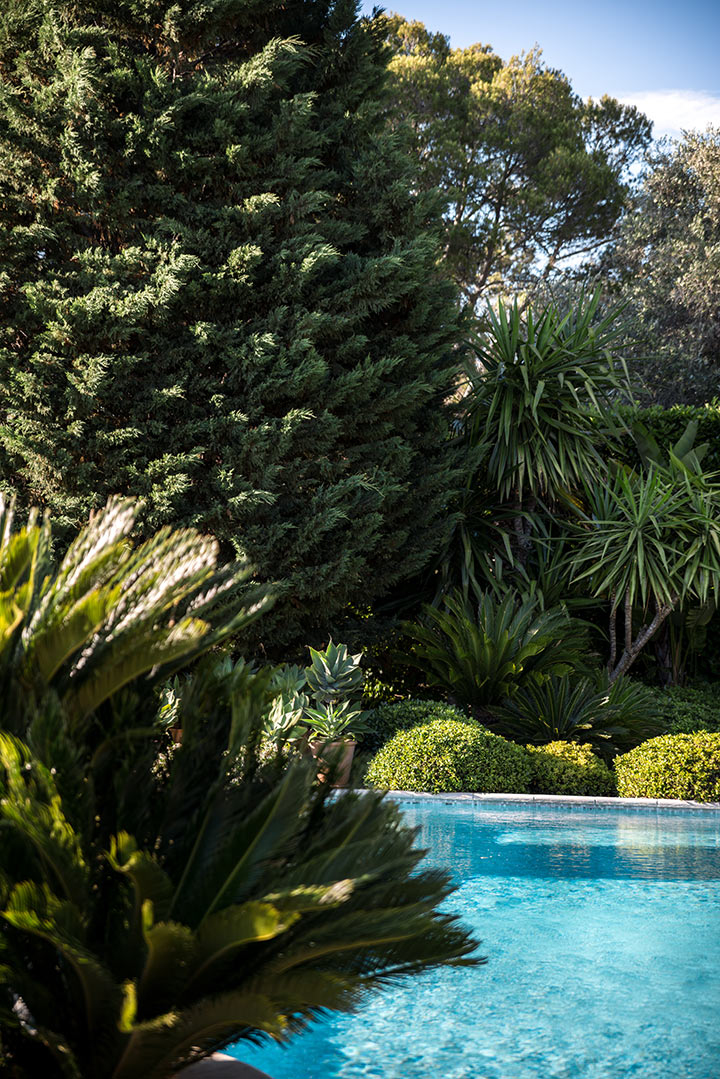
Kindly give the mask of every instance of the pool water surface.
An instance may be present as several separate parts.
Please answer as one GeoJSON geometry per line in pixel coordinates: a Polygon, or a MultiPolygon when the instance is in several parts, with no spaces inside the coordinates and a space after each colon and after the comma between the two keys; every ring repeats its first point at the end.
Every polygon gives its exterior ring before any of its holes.
{"type": "Polygon", "coordinates": [[[428,863],[450,868],[458,888],[446,905],[475,931],[488,964],[472,969],[432,971],[376,995],[357,1014],[337,1016],[318,1024],[284,1048],[240,1046],[232,1053],[277,1079],[719,1079],[720,1068],[720,812],[698,811],[419,801],[402,804],[408,822],[420,828],[419,843],[429,848],[428,863]]]}

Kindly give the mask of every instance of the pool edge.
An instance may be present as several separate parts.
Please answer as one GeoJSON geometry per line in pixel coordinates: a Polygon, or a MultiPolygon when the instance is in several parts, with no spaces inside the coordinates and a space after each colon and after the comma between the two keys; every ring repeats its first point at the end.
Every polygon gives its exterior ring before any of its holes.
{"type": "MultiPolygon", "coordinates": [[[[453,802],[464,804],[472,802],[487,803],[504,803],[590,806],[594,805],[621,808],[662,809],[720,811],[720,802],[706,803],[687,800],[605,797],[561,795],[456,792],[435,794],[426,792],[414,792],[398,790],[388,790],[387,796],[396,800],[409,801],[435,801],[444,803],[453,802]]],[[[366,788],[356,788],[356,793],[363,793],[366,788]]]]}

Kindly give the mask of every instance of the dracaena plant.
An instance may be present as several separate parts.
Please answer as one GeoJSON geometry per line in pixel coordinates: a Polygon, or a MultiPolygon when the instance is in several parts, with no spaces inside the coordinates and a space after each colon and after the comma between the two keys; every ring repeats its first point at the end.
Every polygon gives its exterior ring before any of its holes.
{"type": "Polygon", "coordinates": [[[455,505],[459,515],[438,576],[444,586],[453,582],[467,595],[497,573],[498,558],[504,562],[516,588],[523,590],[522,571],[530,559],[533,543],[547,510],[565,492],[603,468],[603,452],[615,441],[618,425],[609,406],[629,395],[627,372],[614,350],[621,332],[616,310],[599,316],[600,293],[586,300],[584,296],[565,314],[553,302],[543,308],[499,305],[488,310],[481,322],[482,331],[471,340],[475,355],[468,368],[459,441],[466,458],[466,488],[455,505]]]}
{"type": "Polygon", "coordinates": [[[684,601],[692,598],[702,604],[717,593],[720,580],[720,485],[683,467],[665,469],[654,466],[638,474],[619,467],[583,486],[582,499],[572,503],[577,517],[576,544],[572,554],[572,572],[575,580],[588,583],[595,596],[609,600],[609,647],[608,670],[611,682],[627,671],[659,628],[684,601]],[[617,619],[622,608],[624,634],[618,644],[617,619]],[[634,609],[641,611],[641,625],[634,624],[634,609]]]}
{"type": "Polygon", "coordinates": [[[599,318],[600,292],[596,292],[587,303],[583,298],[564,316],[554,303],[537,312],[529,307],[523,314],[517,301],[508,310],[502,302],[485,314],[485,332],[474,340],[478,364],[469,370],[468,422],[474,444],[484,442],[490,447],[485,467],[499,495],[521,507],[527,499],[542,496],[554,501],[556,494],[594,474],[602,464],[600,448],[611,431],[604,406],[629,394],[628,376],[624,364],[612,352],[622,332],[617,320],[618,310],[599,318]]]}
{"type": "Polygon", "coordinates": [[[21,545],[10,547],[13,532],[6,518],[6,551],[36,551],[35,559],[4,560],[3,612],[10,612],[2,674],[12,695],[11,724],[0,735],[0,1071],[16,1079],[166,1079],[193,1061],[241,1038],[287,1037],[323,1011],[349,1008],[388,979],[438,964],[466,963],[474,943],[452,917],[435,909],[450,890],[446,875],[418,870],[420,855],[395,806],[373,796],[329,797],[329,784],[318,784],[315,763],[260,753],[268,704],[273,699],[272,672],[209,657],[173,685],[172,721],[183,729],[182,743],[175,746],[167,735],[168,711],[144,665],[125,665],[133,628],[156,665],[173,671],[180,657],[167,643],[167,629],[185,625],[187,607],[206,615],[187,637],[189,658],[236,630],[253,613],[232,601],[230,617],[211,607],[207,582],[225,582],[199,537],[163,533],[149,548],[131,546],[124,531],[120,550],[115,508],[95,519],[72,553],[37,579],[31,569],[48,556],[41,542],[50,529],[19,530],[21,545]],[[55,632],[75,641],[79,634],[73,614],[84,590],[100,590],[104,602],[79,646],[102,679],[92,711],[77,706],[84,679],[81,658],[70,651],[54,676],[27,655],[36,613],[27,621],[25,642],[13,633],[24,612],[42,610],[42,596],[54,597],[55,632]],[[193,568],[184,591],[179,587],[175,543],[197,554],[179,564],[193,568]],[[134,602],[132,586],[152,564],[144,603],[134,602]],[[108,597],[102,590],[110,582],[125,583],[108,597]],[[158,591],[168,596],[167,606],[149,600],[158,591]],[[122,566],[138,572],[122,579],[122,566]]]}

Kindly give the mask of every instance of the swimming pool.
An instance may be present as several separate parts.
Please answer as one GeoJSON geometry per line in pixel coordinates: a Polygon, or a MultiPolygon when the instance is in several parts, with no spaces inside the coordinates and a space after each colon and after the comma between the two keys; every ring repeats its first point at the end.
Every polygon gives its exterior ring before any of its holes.
{"type": "Polygon", "coordinates": [[[430,848],[429,861],[452,869],[458,888],[448,903],[480,936],[488,964],[475,969],[434,971],[377,995],[357,1015],[336,1017],[309,1030],[286,1048],[240,1046],[236,1056],[280,1079],[683,1079],[718,1079],[720,1068],[720,814],[714,812],[494,803],[444,803],[433,800],[402,804],[409,823],[421,827],[420,843],[430,848]]]}

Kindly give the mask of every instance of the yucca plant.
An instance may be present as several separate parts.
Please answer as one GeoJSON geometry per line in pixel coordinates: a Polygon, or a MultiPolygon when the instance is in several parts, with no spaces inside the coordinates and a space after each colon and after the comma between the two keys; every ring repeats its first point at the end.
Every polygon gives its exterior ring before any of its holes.
{"type": "MultiPolygon", "coordinates": [[[[212,549],[200,561],[175,559],[175,543],[203,550],[200,538],[166,533],[149,548],[132,548],[113,506],[98,519],[55,571],[48,560],[32,604],[34,574],[12,572],[6,557],[3,605],[19,621],[30,610],[23,641],[8,618],[14,652],[4,652],[3,676],[12,696],[11,725],[0,736],[0,1072],[17,1079],[166,1079],[186,1065],[238,1039],[286,1038],[324,1010],[348,1008],[389,980],[435,964],[466,964],[475,945],[453,918],[435,911],[450,889],[447,874],[417,869],[421,856],[396,807],[372,795],[331,798],[312,762],[262,752],[267,709],[273,698],[272,672],[208,656],[190,676],[178,678],[164,704],[156,679],[179,664],[181,654],[167,646],[167,630],[184,625],[190,611],[210,612],[209,581],[228,602],[233,615],[186,629],[186,657],[218,642],[250,616],[223,586],[238,574],[216,570],[212,549]],[[65,612],[57,621],[58,638],[76,642],[75,603],[60,604],[78,563],[83,567],[74,578],[98,589],[104,600],[77,653],[70,651],[55,674],[32,664],[28,643],[45,595],[48,608],[65,612]],[[78,705],[84,684],[82,655],[102,678],[94,711],[78,705]],[[133,626],[156,667],[125,663],[133,626]],[[103,591],[127,566],[137,568],[109,598],[103,591]],[[176,746],[167,735],[167,703],[183,738],[176,746]],[[178,583],[184,565],[193,567],[184,590],[178,583]]],[[[47,557],[31,527],[18,534],[37,553],[31,567],[47,557]]]]}
{"type": "Polygon", "coordinates": [[[607,405],[629,396],[626,366],[612,351],[621,334],[616,311],[599,318],[600,296],[598,292],[587,301],[583,297],[564,315],[555,304],[523,311],[517,301],[509,308],[500,301],[496,310],[489,308],[482,321],[483,332],[471,340],[475,356],[466,371],[466,390],[457,441],[465,461],[465,488],[453,504],[458,519],[439,562],[436,577],[444,594],[457,585],[468,596],[498,574],[498,559],[503,562],[517,589],[525,588],[518,575],[530,556],[533,536],[542,528],[543,517],[560,495],[603,467],[603,452],[614,443],[618,428],[607,405]]]}
{"type": "Polygon", "coordinates": [[[553,674],[566,674],[583,662],[583,627],[571,618],[563,607],[540,609],[536,598],[522,597],[509,590],[502,598],[490,592],[482,593],[475,608],[459,593],[450,594],[441,610],[426,605],[423,620],[405,627],[413,646],[407,660],[424,671],[429,685],[441,686],[452,699],[462,706],[487,708],[514,694],[521,685],[529,681],[541,681],[553,674]]]}
{"type": "Polygon", "coordinates": [[[602,464],[600,449],[613,428],[608,426],[604,405],[628,395],[629,383],[625,364],[611,352],[622,333],[615,310],[598,318],[599,291],[586,302],[582,300],[564,316],[553,303],[536,313],[531,307],[523,314],[517,300],[509,310],[500,301],[496,312],[488,308],[485,319],[486,331],[474,340],[477,364],[469,370],[468,422],[473,444],[487,443],[491,448],[485,465],[499,495],[522,506],[528,496],[554,499],[558,492],[593,475],[602,464]]]}
{"type": "Polygon", "coordinates": [[[610,684],[606,671],[595,677],[575,678],[554,676],[542,683],[528,683],[502,706],[494,710],[497,732],[522,744],[542,745],[557,741],[586,743],[606,759],[626,751],[662,731],[662,721],[651,691],[639,683],[623,677],[610,684]]]}
{"type": "Polygon", "coordinates": [[[627,671],[656,631],[685,600],[693,599],[704,605],[717,592],[720,581],[720,487],[683,469],[673,473],[654,467],[640,474],[619,467],[583,486],[582,500],[573,504],[578,520],[571,564],[574,580],[587,582],[595,596],[609,600],[609,648],[608,669],[611,682],[627,671]],[[622,608],[624,615],[624,636],[620,650],[617,641],[617,611],[622,608]],[[633,627],[633,610],[637,606],[644,616],[639,630],[633,627]]]}

